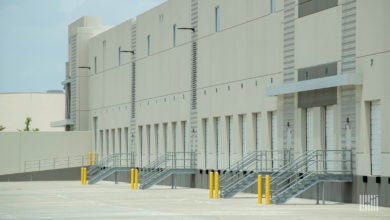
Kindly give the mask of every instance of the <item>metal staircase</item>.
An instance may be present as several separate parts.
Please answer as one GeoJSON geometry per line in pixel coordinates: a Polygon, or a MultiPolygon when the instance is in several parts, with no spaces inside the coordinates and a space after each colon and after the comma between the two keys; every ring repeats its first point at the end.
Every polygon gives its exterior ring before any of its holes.
{"type": "Polygon", "coordinates": [[[316,150],[303,154],[291,163],[286,165],[271,175],[271,203],[278,204],[284,203],[290,199],[296,197],[310,188],[314,185],[320,182],[352,182],[352,150],[316,150]]]}
{"type": "Polygon", "coordinates": [[[257,182],[257,176],[260,174],[268,174],[272,172],[277,169],[277,164],[288,164],[291,160],[293,156],[291,150],[285,150],[283,151],[255,151],[251,153],[246,156],[241,160],[232,165],[229,169],[222,171],[219,181],[220,189],[220,194],[221,198],[230,198],[239,192],[243,191],[252,185],[257,182]]]}
{"type": "Polygon", "coordinates": [[[101,160],[96,164],[89,167],[87,172],[88,184],[94,184],[104,179],[117,172],[128,172],[131,168],[131,161],[134,155],[130,154],[112,154],[110,155],[109,155],[105,158],[101,160]]]}
{"type": "Polygon", "coordinates": [[[159,183],[168,177],[174,174],[196,174],[196,160],[194,152],[169,152],[164,155],[159,157],[152,163],[147,166],[142,168],[140,172],[140,180],[139,178],[140,185],[140,189],[148,189],[154,185],[159,183]]]}

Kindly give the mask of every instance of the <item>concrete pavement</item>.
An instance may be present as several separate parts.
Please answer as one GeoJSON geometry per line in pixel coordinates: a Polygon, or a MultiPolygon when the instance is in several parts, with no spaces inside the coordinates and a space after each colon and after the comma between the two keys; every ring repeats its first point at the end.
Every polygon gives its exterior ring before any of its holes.
{"type": "Polygon", "coordinates": [[[77,181],[70,181],[56,182],[0,182],[0,219],[126,219],[250,219],[286,219],[290,220],[299,219],[349,219],[354,220],[365,219],[390,219],[390,208],[379,207],[379,211],[359,211],[359,204],[342,204],[329,202],[325,205],[315,205],[315,200],[293,199],[283,205],[258,205],[256,195],[242,193],[231,199],[222,199],[214,200],[208,198],[208,190],[200,189],[179,188],[174,190],[164,186],[156,186],[148,190],[130,190],[128,184],[120,183],[116,185],[111,182],[101,182],[95,185],[87,185],[83,186],[77,181]]]}

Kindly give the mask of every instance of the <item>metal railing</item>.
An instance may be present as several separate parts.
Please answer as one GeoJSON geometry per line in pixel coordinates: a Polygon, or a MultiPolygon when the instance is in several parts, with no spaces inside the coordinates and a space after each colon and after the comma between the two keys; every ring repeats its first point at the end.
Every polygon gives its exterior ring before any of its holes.
{"type": "Polygon", "coordinates": [[[276,172],[271,175],[272,196],[276,196],[291,187],[298,184],[303,180],[312,177],[331,177],[331,179],[337,179],[338,176],[352,175],[352,150],[314,150],[303,154],[291,163],[282,167],[276,172]]]}
{"type": "Polygon", "coordinates": [[[220,178],[220,184],[221,190],[228,188],[232,185],[237,184],[237,181],[247,174],[245,173],[254,172],[258,173],[261,172],[272,172],[279,169],[279,165],[280,166],[290,163],[293,158],[293,150],[283,150],[275,151],[266,150],[262,151],[255,151],[249,154],[239,161],[230,166],[230,168],[224,172],[226,174],[222,174],[220,178]]]}
{"type": "Polygon", "coordinates": [[[194,152],[167,152],[166,154],[159,157],[154,161],[145,167],[141,168],[140,177],[140,183],[145,184],[163,175],[167,172],[172,169],[196,169],[196,160],[194,152]]]}
{"type": "Polygon", "coordinates": [[[132,163],[133,154],[132,153],[128,154],[121,154],[117,153],[115,154],[111,154],[100,160],[98,160],[95,166],[108,168],[113,167],[131,167],[132,163]]]}
{"type": "Polygon", "coordinates": [[[47,170],[55,169],[70,168],[70,167],[87,166],[88,164],[88,155],[79,155],[77,156],[55,157],[51,158],[35,160],[30,160],[24,161],[24,172],[29,172],[47,170]]]}

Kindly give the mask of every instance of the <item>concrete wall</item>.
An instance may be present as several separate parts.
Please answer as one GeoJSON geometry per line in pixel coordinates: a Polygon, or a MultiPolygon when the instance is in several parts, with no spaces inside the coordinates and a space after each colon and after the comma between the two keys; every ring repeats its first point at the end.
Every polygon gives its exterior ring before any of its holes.
{"type": "Polygon", "coordinates": [[[50,126],[51,122],[63,119],[65,115],[65,95],[62,93],[4,93],[0,95],[0,124],[7,128],[2,131],[17,131],[17,129],[23,130],[25,127],[25,121],[27,117],[31,117],[32,121],[30,125],[30,129],[37,128],[41,131],[63,131],[65,128],[55,128],[50,126]]]}
{"type": "Polygon", "coordinates": [[[11,174],[0,175],[0,182],[5,182],[26,181],[71,181],[80,180],[80,177],[81,167],[74,167],[70,168],[67,168],[51,170],[42,171],[30,172],[11,174]]]}
{"type": "Polygon", "coordinates": [[[86,155],[92,148],[92,136],[91,132],[0,132],[0,174],[7,174],[24,172],[24,165],[25,161],[44,159],[48,159],[58,157],[86,155]]]}

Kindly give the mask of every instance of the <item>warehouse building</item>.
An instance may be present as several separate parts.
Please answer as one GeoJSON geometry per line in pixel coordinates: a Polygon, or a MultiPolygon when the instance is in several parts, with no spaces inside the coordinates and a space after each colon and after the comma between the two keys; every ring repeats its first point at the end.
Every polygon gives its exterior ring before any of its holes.
{"type": "MultiPolygon", "coordinates": [[[[315,168],[304,165],[296,174],[300,176],[314,169],[330,174],[353,175],[350,180],[330,175],[322,186],[326,193],[326,199],[359,203],[359,194],[377,194],[381,205],[390,206],[390,172],[386,167],[390,165],[390,139],[384,131],[389,129],[390,94],[385,84],[390,80],[386,70],[390,68],[390,28],[386,23],[390,18],[390,2],[385,0],[245,0],[241,1],[227,0],[169,0],[164,3],[136,17],[113,27],[102,26],[99,17],[83,17],[69,25],[69,61],[66,65],[66,79],[63,83],[66,91],[66,120],[61,124],[68,130],[92,130],[94,139],[94,149],[102,159],[114,154],[131,154],[126,159],[133,167],[146,167],[168,153],[175,153],[175,162],[186,168],[196,169],[196,174],[184,176],[180,184],[198,187],[207,187],[207,173],[211,170],[228,170],[251,158],[254,152],[263,152],[256,156],[255,169],[273,173],[303,158],[307,161],[316,158],[315,168]]],[[[301,196],[314,197],[317,191],[309,186],[301,196]]]]}

